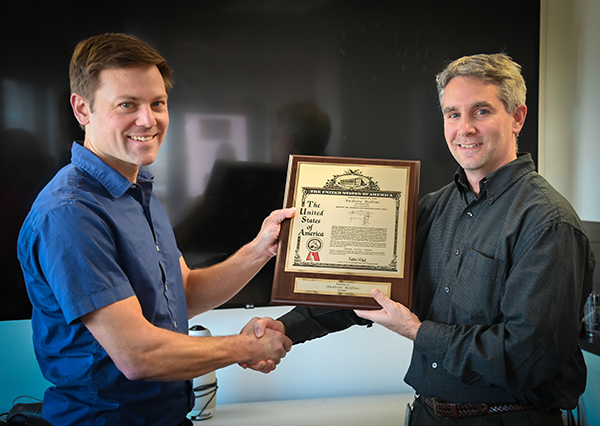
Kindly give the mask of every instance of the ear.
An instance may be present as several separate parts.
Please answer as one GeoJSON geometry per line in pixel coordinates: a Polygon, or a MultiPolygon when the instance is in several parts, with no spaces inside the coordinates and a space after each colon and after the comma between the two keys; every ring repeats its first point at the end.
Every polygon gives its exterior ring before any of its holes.
{"type": "Polygon", "coordinates": [[[513,133],[518,135],[523,127],[527,113],[527,108],[525,104],[521,104],[516,107],[515,113],[514,111],[513,116],[514,120],[513,125],[513,133]]]}
{"type": "Polygon", "coordinates": [[[90,119],[91,109],[89,103],[80,95],[76,93],[72,93],[70,100],[71,106],[75,117],[81,126],[84,127],[89,123],[90,119]]]}

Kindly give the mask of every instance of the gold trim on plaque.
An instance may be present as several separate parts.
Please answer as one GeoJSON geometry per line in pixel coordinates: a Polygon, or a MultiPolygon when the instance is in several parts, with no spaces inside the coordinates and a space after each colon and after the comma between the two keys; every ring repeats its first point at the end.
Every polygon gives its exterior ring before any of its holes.
{"type": "Polygon", "coordinates": [[[407,210],[406,196],[410,182],[409,168],[404,166],[382,166],[342,164],[317,164],[303,161],[298,163],[296,178],[297,183],[293,204],[298,210],[298,215],[292,220],[285,271],[359,275],[368,274],[378,276],[403,278],[404,274],[403,264],[405,245],[404,233],[406,228],[407,210]],[[313,185],[322,182],[322,186],[318,187],[313,185]]]}

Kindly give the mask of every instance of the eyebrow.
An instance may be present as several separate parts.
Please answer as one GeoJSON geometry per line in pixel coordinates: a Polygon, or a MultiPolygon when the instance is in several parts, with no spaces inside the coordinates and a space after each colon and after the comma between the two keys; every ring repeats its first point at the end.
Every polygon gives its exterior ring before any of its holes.
{"type": "MultiPolygon", "coordinates": [[[[128,102],[139,103],[142,101],[142,98],[136,96],[128,95],[122,95],[115,98],[115,104],[120,104],[124,102],[128,102]]],[[[161,101],[165,101],[165,103],[168,99],[168,95],[161,95],[151,99],[149,102],[151,104],[155,102],[161,101]]]]}
{"type": "MultiPolygon", "coordinates": [[[[470,105],[470,109],[475,109],[483,107],[494,109],[492,105],[489,102],[485,101],[479,101],[470,105]]],[[[446,114],[452,111],[454,111],[458,109],[457,107],[452,106],[448,106],[443,109],[443,113],[446,114]]]]}

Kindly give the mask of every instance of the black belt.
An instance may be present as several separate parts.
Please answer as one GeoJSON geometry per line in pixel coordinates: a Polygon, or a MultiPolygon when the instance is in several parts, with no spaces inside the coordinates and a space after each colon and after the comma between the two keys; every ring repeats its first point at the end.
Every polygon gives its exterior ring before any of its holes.
{"type": "Polygon", "coordinates": [[[494,404],[480,403],[482,404],[470,403],[459,404],[440,401],[434,398],[420,396],[426,404],[433,409],[436,415],[445,417],[460,418],[481,416],[487,414],[509,412],[529,410],[534,410],[535,408],[532,404],[514,403],[502,403],[494,404]]]}

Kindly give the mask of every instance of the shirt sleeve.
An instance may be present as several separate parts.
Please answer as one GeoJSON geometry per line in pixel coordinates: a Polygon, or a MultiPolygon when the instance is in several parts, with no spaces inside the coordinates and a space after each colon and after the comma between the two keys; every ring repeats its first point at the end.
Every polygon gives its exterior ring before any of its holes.
{"type": "Polygon", "coordinates": [[[286,326],[286,335],[296,344],[324,336],[330,333],[344,330],[353,325],[361,325],[372,326],[372,322],[368,320],[358,317],[353,310],[347,309],[339,309],[312,307],[297,307],[292,310],[278,319],[286,326]]]}
{"type": "MultiPolygon", "coordinates": [[[[501,316],[493,325],[455,325],[424,321],[416,337],[415,350],[430,357],[441,359],[443,368],[465,384],[483,382],[517,391],[534,388],[556,377],[573,358],[581,325],[583,309],[583,301],[591,289],[594,259],[586,236],[568,223],[558,223],[546,228],[519,246],[514,252],[514,260],[501,293],[501,316]]],[[[581,368],[575,364],[566,368],[581,368]]]]}
{"type": "MultiPolygon", "coordinates": [[[[88,313],[135,294],[120,263],[117,251],[117,243],[108,223],[88,208],[75,202],[69,202],[51,210],[44,215],[32,230],[29,241],[29,246],[23,248],[28,252],[25,256],[30,260],[25,263],[26,272],[35,279],[33,285],[48,285],[51,289],[56,301],[63,313],[68,324],[88,313]]],[[[48,309],[53,308],[47,303],[48,309]]]]}

